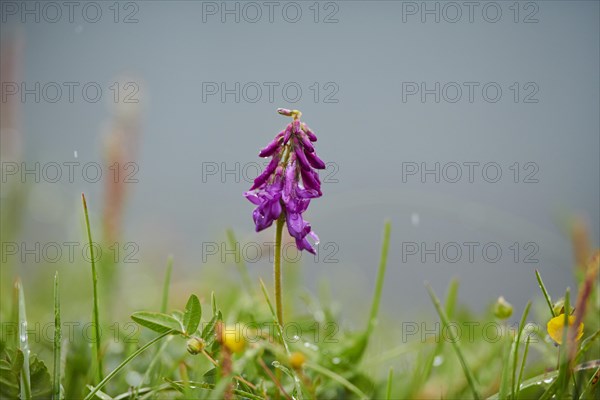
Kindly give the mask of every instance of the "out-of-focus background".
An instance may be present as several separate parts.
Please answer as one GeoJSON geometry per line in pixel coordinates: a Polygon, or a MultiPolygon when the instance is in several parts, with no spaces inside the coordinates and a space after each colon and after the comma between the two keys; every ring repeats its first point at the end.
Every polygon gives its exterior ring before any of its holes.
{"type": "MultiPolygon", "coordinates": [[[[453,276],[461,280],[461,300],[478,311],[503,294],[519,310],[533,294],[535,269],[541,270],[549,290],[560,294],[571,282],[573,261],[569,232],[573,215],[587,221],[596,244],[600,233],[599,80],[600,5],[595,1],[402,2],[384,1],[208,2],[190,1],[73,2],[9,1],[1,3],[2,45],[2,303],[14,274],[50,289],[55,269],[81,300],[89,299],[80,194],[86,192],[95,238],[103,243],[103,257],[116,259],[124,312],[145,305],[141,296],[160,284],[168,254],[175,256],[174,282],[181,290],[238,280],[225,232],[232,227],[253,278],[270,279],[269,251],[273,230],[254,234],[250,205],[242,195],[265,162],[256,155],[289,121],[275,112],[277,107],[297,108],[319,137],[317,152],[329,165],[322,175],[324,196],[312,202],[306,217],[320,237],[319,256],[301,255],[301,284],[316,293],[325,280],[352,323],[367,308],[375,279],[383,222],[388,217],[393,224],[390,259],[382,308],[387,315],[401,320],[431,307],[422,283],[425,279],[440,291],[453,276]]],[[[292,246],[287,257],[297,257],[292,246]]]]}

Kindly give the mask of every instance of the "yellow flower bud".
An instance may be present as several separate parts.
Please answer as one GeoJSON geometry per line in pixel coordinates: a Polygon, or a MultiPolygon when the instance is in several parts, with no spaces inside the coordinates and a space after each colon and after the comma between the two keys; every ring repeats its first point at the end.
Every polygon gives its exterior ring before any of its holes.
{"type": "Polygon", "coordinates": [[[200,353],[204,348],[205,344],[203,339],[198,337],[191,337],[187,342],[187,350],[190,354],[195,355],[200,353]]]}
{"type": "MultiPolygon", "coordinates": [[[[565,317],[563,313],[549,320],[547,324],[547,330],[550,337],[558,344],[562,344],[565,317]]],[[[575,340],[578,340],[582,337],[584,326],[581,322],[578,328],[577,335],[575,340]]],[[[571,327],[575,322],[575,316],[570,315],[568,318],[568,323],[571,327]]]]}
{"type": "MultiPolygon", "coordinates": [[[[564,307],[564,300],[565,299],[561,298],[553,304],[553,310],[555,315],[563,314],[565,312],[564,307]]],[[[570,314],[570,309],[569,312],[570,314]]]]}
{"type": "Polygon", "coordinates": [[[304,354],[300,352],[292,352],[294,353],[290,354],[289,361],[292,368],[296,369],[300,369],[304,364],[306,360],[306,358],[304,354]]]}

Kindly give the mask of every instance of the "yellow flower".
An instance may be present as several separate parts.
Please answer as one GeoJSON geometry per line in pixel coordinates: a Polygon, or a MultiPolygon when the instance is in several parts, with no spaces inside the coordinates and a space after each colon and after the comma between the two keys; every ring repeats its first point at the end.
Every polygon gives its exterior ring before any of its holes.
{"type": "Polygon", "coordinates": [[[306,360],[306,358],[303,353],[299,352],[294,352],[289,356],[289,361],[291,365],[294,369],[300,369],[304,364],[306,360]]]}
{"type": "MultiPolygon", "coordinates": [[[[547,324],[547,330],[550,337],[558,344],[562,344],[563,333],[565,316],[561,314],[550,320],[547,324]]],[[[579,324],[576,340],[578,340],[582,337],[584,325],[581,323],[579,324]]],[[[571,315],[568,318],[568,323],[570,327],[575,323],[575,316],[571,315]]]]}
{"type": "Polygon", "coordinates": [[[223,327],[221,334],[221,341],[231,352],[236,353],[242,352],[245,346],[245,339],[237,323],[235,327],[223,327]]]}

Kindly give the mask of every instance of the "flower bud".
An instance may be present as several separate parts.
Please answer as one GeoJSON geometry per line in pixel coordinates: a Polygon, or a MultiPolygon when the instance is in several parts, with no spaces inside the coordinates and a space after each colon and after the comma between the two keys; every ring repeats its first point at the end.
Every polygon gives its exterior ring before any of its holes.
{"type": "MultiPolygon", "coordinates": [[[[553,304],[553,310],[555,315],[557,315],[565,313],[564,302],[564,298],[561,298],[553,304]]],[[[572,314],[573,310],[573,309],[571,306],[570,309],[568,313],[569,315],[572,314]]]]}
{"type": "Polygon", "coordinates": [[[300,369],[304,364],[306,360],[306,358],[304,354],[300,352],[293,352],[289,357],[289,361],[292,368],[296,369],[300,369]]]}
{"type": "Polygon", "coordinates": [[[203,350],[205,346],[205,342],[202,338],[196,337],[195,336],[188,339],[187,344],[187,350],[190,354],[194,355],[199,354],[203,350]]]}
{"type": "Polygon", "coordinates": [[[505,300],[503,296],[500,296],[494,305],[493,311],[496,318],[501,319],[505,319],[509,318],[512,314],[513,313],[513,309],[512,305],[505,300]]]}
{"type": "Polygon", "coordinates": [[[287,109],[283,108],[278,108],[277,111],[280,114],[286,116],[291,116],[292,114],[292,110],[287,109]]]}

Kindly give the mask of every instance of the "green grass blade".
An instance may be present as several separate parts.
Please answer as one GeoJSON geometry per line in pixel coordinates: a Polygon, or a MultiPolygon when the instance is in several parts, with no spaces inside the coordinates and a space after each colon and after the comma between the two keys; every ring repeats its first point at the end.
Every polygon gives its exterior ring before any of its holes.
{"type": "Polygon", "coordinates": [[[570,306],[570,288],[567,288],[565,295],[564,306],[565,311],[564,316],[564,324],[562,338],[562,343],[559,347],[559,363],[558,370],[559,372],[557,380],[557,397],[562,399],[567,389],[567,386],[570,379],[571,372],[568,357],[570,344],[568,338],[568,334],[569,326],[568,321],[570,306]]]}
{"type": "Polygon", "coordinates": [[[18,328],[19,348],[23,354],[24,359],[22,367],[20,380],[21,394],[21,400],[29,400],[32,398],[30,374],[30,353],[28,339],[27,326],[26,308],[23,287],[19,278],[15,283],[18,296],[18,322],[19,320],[18,328]]]}
{"type": "Polygon", "coordinates": [[[600,329],[599,329],[582,341],[580,348],[575,359],[575,360],[579,360],[590,348],[594,341],[600,337],[600,329]]]}
{"type": "Polygon", "coordinates": [[[531,301],[529,301],[526,306],[519,324],[516,339],[514,345],[514,351],[512,357],[513,357],[512,361],[513,361],[511,394],[513,399],[516,398],[516,393],[518,385],[516,378],[516,374],[518,362],[518,352],[520,344],[521,337],[531,305],[531,301]]]}
{"type": "Polygon", "coordinates": [[[254,294],[254,290],[247,267],[243,257],[241,255],[240,246],[236,239],[234,231],[228,228],[226,232],[229,244],[235,249],[236,265],[244,286],[248,294],[252,296],[254,294]]]}
{"type": "MultiPolygon", "coordinates": [[[[465,375],[468,383],[473,394],[475,399],[479,399],[480,396],[476,388],[476,382],[473,374],[467,364],[459,344],[455,337],[454,331],[449,328],[450,336],[451,336],[450,341],[458,357],[465,375]]],[[[444,326],[445,327],[449,326],[449,321],[442,307],[438,298],[430,285],[426,284],[427,289],[434,305],[441,319],[444,326]]]]}
{"type": "Polygon", "coordinates": [[[383,241],[381,250],[381,254],[377,278],[368,324],[366,332],[366,339],[367,341],[374,328],[377,324],[377,319],[380,303],[385,277],[391,230],[391,223],[386,220],[384,228],[383,241]]]}
{"type": "Polygon", "coordinates": [[[87,204],[84,194],[82,192],[82,201],[84,212],[87,235],[90,252],[90,258],[92,273],[93,297],[93,317],[95,341],[95,351],[96,361],[97,377],[98,381],[102,381],[103,375],[103,370],[101,348],[101,339],[99,314],[98,281],[92,237],[87,204]]]}
{"type": "Polygon", "coordinates": [[[511,387],[509,378],[511,369],[510,368],[511,349],[513,349],[515,345],[507,335],[503,348],[502,371],[500,384],[499,391],[499,397],[502,399],[507,399],[511,387]]]}
{"type": "MultiPolygon", "coordinates": [[[[456,307],[458,294],[459,285],[459,281],[455,278],[453,278],[450,283],[448,287],[445,302],[445,306],[446,314],[449,319],[453,318],[456,307]]],[[[439,341],[442,342],[444,341],[439,341]]]]}
{"type": "Polygon", "coordinates": [[[555,379],[548,387],[546,391],[539,397],[539,400],[548,400],[554,398],[560,398],[558,397],[554,397],[555,394],[557,390],[558,384],[558,380],[555,379]]]}
{"type": "Polygon", "coordinates": [[[551,299],[545,286],[538,270],[535,271],[537,281],[540,288],[543,294],[550,311],[552,317],[556,317],[552,303],[551,299]]]}
{"type": "Polygon", "coordinates": [[[284,337],[283,333],[283,329],[279,322],[276,312],[268,295],[268,293],[264,283],[261,278],[260,282],[262,291],[270,310],[274,322],[277,328],[278,333],[280,337],[285,348],[287,354],[289,355],[290,353],[289,349],[284,337]]]}
{"type": "Polygon", "coordinates": [[[173,336],[169,336],[165,341],[157,350],[147,368],[141,380],[136,389],[139,391],[144,382],[148,382],[151,383],[151,379],[154,372],[158,365],[163,352],[164,352],[168,345],[172,337],[173,336]]]}
{"type": "Polygon", "coordinates": [[[588,381],[583,389],[579,399],[584,399],[593,398],[592,393],[593,389],[594,391],[594,385],[595,387],[594,381],[596,378],[600,373],[600,367],[594,371],[594,372],[588,381]]]}
{"type": "Polygon", "coordinates": [[[175,333],[172,331],[168,331],[156,337],[137,350],[129,356],[122,362],[103,379],[99,384],[94,387],[91,391],[83,400],[91,400],[96,394],[100,390],[116,375],[130,362],[140,354],[153,345],[168,335],[175,333]]]}
{"type": "Polygon", "coordinates": [[[167,313],[169,295],[169,291],[173,264],[173,257],[170,255],[167,261],[167,266],[163,285],[162,298],[161,306],[160,311],[162,313],[167,313]]]}
{"type": "Polygon", "coordinates": [[[393,368],[390,368],[389,370],[387,383],[386,392],[386,398],[387,400],[391,400],[392,399],[391,394],[392,396],[392,390],[393,372],[393,368]]]}
{"type": "Polygon", "coordinates": [[[317,364],[308,362],[304,364],[306,367],[315,371],[330,378],[345,387],[350,391],[355,394],[362,399],[366,399],[369,397],[364,393],[361,390],[346,379],[345,378],[330,370],[317,364]]]}
{"type": "MultiPolygon", "coordinates": [[[[438,340],[434,349],[426,360],[422,370],[415,369],[415,374],[413,379],[409,388],[408,397],[412,397],[424,384],[429,378],[433,369],[433,365],[436,358],[442,351],[446,340],[438,340]]],[[[448,319],[452,319],[453,318],[457,302],[459,285],[459,281],[454,278],[451,281],[448,287],[445,300],[445,308],[448,319]]]]}
{"type": "Polygon", "coordinates": [[[526,342],[519,373],[518,378],[516,385],[516,387],[515,400],[519,398],[520,391],[522,379],[526,363],[531,337],[532,336],[528,336],[526,342]]]}
{"type": "Polygon", "coordinates": [[[61,342],[62,338],[61,325],[60,302],[59,291],[59,275],[56,271],[54,283],[54,329],[53,352],[54,361],[53,378],[53,400],[61,400],[61,342]]]}
{"type": "MultiPolygon", "coordinates": [[[[551,371],[531,378],[527,380],[522,383],[520,389],[522,390],[527,389],[533,387],[538,387],[541,385],[549,385],[551,386],[556,383],[556,378],[558,374],[557,371],[551,371]]],[[[487,398],[487,400],[500,400],[499,394],[497,393],[487,398]]]]}

